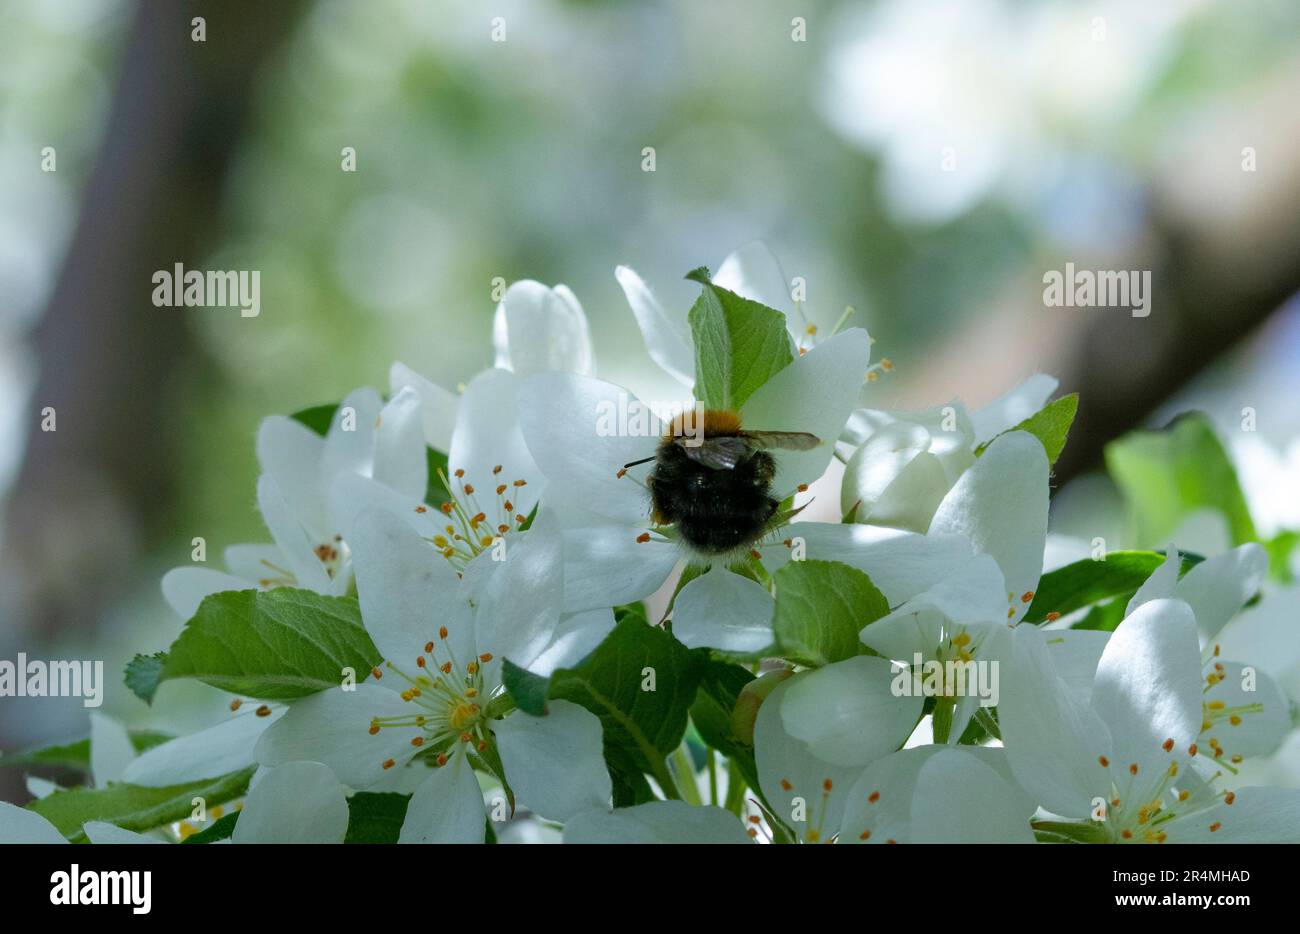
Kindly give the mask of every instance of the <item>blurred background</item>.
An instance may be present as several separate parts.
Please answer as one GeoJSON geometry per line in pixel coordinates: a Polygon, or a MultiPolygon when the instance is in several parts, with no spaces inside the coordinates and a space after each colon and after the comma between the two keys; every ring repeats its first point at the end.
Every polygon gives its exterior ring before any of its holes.
{"type": "MultiPolygon", "coordinates": [[[[384,388],[394,357],[450,388],[491,363],[492,279],[566,282],[589,314],[601,376],[650,392],[657,381],[612,270],[633,265],[666,302],[690,303],[696,290],[681,276],[751,240],[765,240],[791,276],[805,277],[809,319],[829,329],[848,305],[896,369],[870,387],[875,407],[923,407],[957,398],[979,407],[1035,371],[1055,373],[1083,402],[1057,476],[1081,517],[1114,497],[1097,470],[1106,441],[1194,406],[1210,413],[1267,507],[1300,510],[1300,307],[1300,5],[1293,0],[1163,0],[1153,3],[1032,0],[714,0],[567,0],[127,3],[120,0],[2,0],[0,25],[0,658],[105,658],[106,711],[134,725],[190,726],[207,722],[217,691],[168,684],[153,712],[119,686],[122,666],[135,652],[163,649],[183,625],[160,599],[160,573],[190,560],[191,539],[203,535],[213,556],[230,543],[266,540],[254,503],[254,432],[261,416],[337,400],[359,384],[384,388]],[[1044,307],[1043,274],[1070,262],[1085,269],[1152,270],[1154,291],[1148,319],[1113,309],[1044,307]],[[243,319],[233,308],[154,308],[150,275],[179,262],[190,268],[260,270],[261,316],[243,319]],[[44,407],[56,409],[57,431],[40,431],[44,407]],[[341,171],[344,147],[356,150],[356,172],[341,171]],[[1242,431],[1244,407],[1255,410],[1257,432],[1242,431]],[[193,17],[205,18],[205,41],[191,39],[193,17]]],[[[79,699],[33,702],[0,699],[0,750],[84,734],[87,714],[79,699]]],[[[21,776],[1,775],[0,799],[22,800],[21,776]]]]}

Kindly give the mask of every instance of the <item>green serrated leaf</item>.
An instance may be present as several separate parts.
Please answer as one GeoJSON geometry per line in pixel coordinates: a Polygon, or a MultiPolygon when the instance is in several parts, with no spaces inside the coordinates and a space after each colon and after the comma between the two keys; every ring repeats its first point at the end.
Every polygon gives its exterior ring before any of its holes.
{"type": "Polygon", "coordinates": [[[696,371],[695,395],[708,408],[738,410],[753,393],[776,373],[793,361],[784,315],[778,311],[717,286],[709,280],[707,268],[692,271],[687,277],[702,284],[701,294],[688,314],[695,350],[696,371]]]}
{"type": "Polygon", "coordinates": [[[1025,431],[1037,437],[1043,445],[1050,464],[1054,466],[1066,443],[1069,431],[1077,412],[1079,398],[1077,393],[1072,393],[1054,400],[1036,413],[1015,426],[1011,430],[1025,431]]]}
{"type": "Polygon", "coordinates": [[[841,562],[805,560],[791,562],[775,573],[776,596],[773,626],[775,640],[782,656],[803,665],[822,666],[864,653],[859,634],[862,628],[889,612],[888,602],[864,572],[841,562]]]}
{"type": "Polygon", "coordinates": [[[358,792],[348,798],[349,822],[344,844],[367,844],[396,843],[407,811],[411,795],[388,792],[358,792]]]}
{"type": "Polygon", "coordinates": [[[306,590],[280,588],[269,591],[229,591],[207,596],[167,654],[152,688],[165,679],[192,678],[233,693],[267,700],[292,700],[341,684],[345,667],[364,674],[381,660],[362,623],[356,598],[325,596],[306,590]]]}
{"type": "Polygon", "coordinates": [[[1108,470],[1124,496],[1135,521],[1137,537],[1141,545],[1161,547],[1183,519],[1198,508],[1218,510],[1227,521],[1234,545],[1257,540],[1257,534],[1234,468],[1206,416],[1196,412],[1179,417],[1163,430],[1133,432],[1105,446],[1105,458],[1108,470]]]}
{"type": "Polygon", "coordinates": [[[227,839],[232,836],[240,814],[237,810],[224,815],[202,831],[191,835],[182,840],[182,844],[207,844],[227,839]]]}
{"type": "Polygon", "coordinates": [[[67,838],[78,842],[85,839],[81,829],[86,821],[104,821],[132,831],[142,832],[189,817],[193,809],[192,799],[203,798],[208,809],[244,795],[256,767],[250,767],[217,778],[158,788],[116,783],[103,788],[80,788],[57,791],[28,805],[29,809],[44,816],[67,838]]]}
{"type": "MultiPolygon", "coordinates": [[[[1045,574],[1041,578],[1024,621],[1034,623],[1043,623],[1050,612],[1063,616],[1090,605],[1116,596],[1135,592],[1165,560],[1165,556],[1156,551],[1110,551],[1103,560],[1084,559],[1045,574]]],[[[1198,561],[1195,556],[1184,554],[1180,574],[1184,574],[1198,561]]]]}
{"type": "Polygon", "coordinates": [[[124,682],[133,693],[150,705],[162,677],[162,671],[167,659],[166,652],[159,652],[152,655],[137,654],[127,665],[124,672],[124,682]]]}

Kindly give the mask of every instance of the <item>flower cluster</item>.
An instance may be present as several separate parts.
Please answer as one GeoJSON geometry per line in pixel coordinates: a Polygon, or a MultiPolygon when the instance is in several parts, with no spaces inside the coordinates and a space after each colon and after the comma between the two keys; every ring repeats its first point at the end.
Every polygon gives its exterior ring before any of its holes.
{"type": "MultiPolygon", "coordinates": [[[[257,434],[257,502],[271,542],[229,547],[224,570],[183,566],[163,577],[163,594],[186,625],[168,651],[133,661],[125,683],[148,703],[169,680],[197,679],[229,693],[230,717],[190,736],[143,736],[100,716],[94,719],[85,788],[31,785],[38,799],[26,809],[0,804],[0,838],[156,842],[197,833],[202,840],[352,842],[391,824],[391,842],[575,841],[580,842],[1135,842],[1300,840],[1300,790],[1242,782],[1254,763],[1275,763],[1293,728],[1287,677],[1300,655],[1283,630],[1294,599],[1291,532],[1260,542],[1245,535],[1212,555],[1180,550],[1179,532],[1053,566],[1049,513],[1052,465],[1065,442],[1077,401],[1037,374],[976,412],[957,402],[906,414],[872,408],[869,384],[891,369],[861,328],[810,324],[772,256],[755,244],[690,277],[700,289],[693,305],[665,303],[629,268],[615,271],[654,362],[682,387],[678,404],[654,403],[597,376],[585,311],[569,289],[519,281],[506,292],[494,317],[495,364],[456,391],[395,362],[387,395],[360,388],[338,404],[264,420],[257,434]],[[116,811],[69,825],[53,802],[79,794],[85,816],[112,784],[116,811]],[[147,818],[121,810],[132,794],[153,803],[147,818]],[[185,806],[169,815],[154,798],[165,787],[185,806]],[[698,436],[685,432],[690,409],[704,412],[698,436]]],[[[1226,456],[1211,433],[1197,457],[1226,456]]],[[[1201,420],[1170,428],[1207,437],[1201,420]]]]}

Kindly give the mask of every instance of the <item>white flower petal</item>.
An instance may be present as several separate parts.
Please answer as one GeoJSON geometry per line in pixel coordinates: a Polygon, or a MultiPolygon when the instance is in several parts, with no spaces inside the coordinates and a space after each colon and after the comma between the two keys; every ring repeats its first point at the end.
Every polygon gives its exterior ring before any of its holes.
{"type": "Polygon", "coordinates": [[[22,843],[35,844],[54,844],[67,842],[60,832],[47,820],[35,812],[7,802],[0,801],[0,844],[22,843]]]}
{"type": "Polygon", "coordinates": [[[893,842],[911,842],[912,813],[917,781],[923,766],[934,756],[944,751],[947,747],[928,745],[899,751],[872,762],[859,776],[848,793],[839,829],[838,842],[850,844],[883,844],[893,842]]]}
{"type": "Polygon", "coordinates": [[[258,506],[268,530],[288,563],[288,568],[295,576],[298,586],[321,593],[331,593],[334,584],[325,568],[313,552],[316,545],[325,540],[314,542],[286,499],[278,482],[268,474],[264,474],[258,479],[257,492],[258,506]]]}
{"type": "Polygon", "coordinates": [[[256,440],[257,458],[263,473],[273,479],[285,498],[289,513],[297,518],[299,522],[321,523],[325,516],[325,502],[323,492],[319,485],[319,477],[325,446],[324,439],[295,419],[283,416],[271,416],[261,421],[256,440]]]}
{"type": "Polygon", "coordinates": [[[754,744],[756,767],[762,791],[779,818],[786,823],[803,839],[813,838],[827,839],[840,824],[847,793],[862,769],[833,764],[815,756],[808,744],[790,735],[785,728],[782,708],[786,691],[809,673],[796,675],[774,688],[760,706],[754,729],[754,744]],[[804,816],[802,821],[796,819],[801,812],[804,816]]]}
{"type": "Polygon", "coordinates": [[[812,754],[827,762],[844,766],[863,766],[898,749],[912,731],[920,717],[924,699],[919,696],[896,696],[892,688],[894,677],[891,663],[884,658],[856,656],[808,673],[787,687],[780,710],[785,730],[793,737],[807,744],[812,754]]]}
{"type": "Polygon", "coordinates": [[[1059,384],[1058,380],[1045,374],[1035,374],[986,407],[970,414],[977,445],[986,443],[1000,433],[1011,429],[1043,408],[1059,384]]]}
{"type": "Polygon", "coordinates": [[[283,569],[287,569],[287,561],[281,551],[273,544],[236,544],[225,548],[223,555],[226,566],[230,574],[243,581],[245,588],[263,579],[281,577],[283,569]]]}
{"type": "Polygon", "coordinates": [[[1161,746],[1171,738],[1177,751],[1186,750],[1199,734],[1202,721],[1202,685],[1200,656],[1193,615],[1188,605],[1176,600],[1157,600],[1142,605],[1115,629],[1099,661],[1091,698],[1091,707],[1106,724],[1113,739],[1113,758],[1119,766],[1136,763],[1142,775],[1158,773],[1168,768],[1169,754],[1161,746]]]}
{"type": "Polygon", "coordinates": [[[92,844],[165,844],[165,841],[157,837],[126,830],[109,823],[97,821],[89,821],[83,825],[83,831],[92,844]]]}
{"type": "Polygon", "coordinates": [[[587,610],[562,617],[550,644],[529,666],[529,671],[547,677],[557,669],[575,666],[600,644],[615,626],[614,612],[608,607],[600,609],[587,610]]]}
{"type": "Polygon", "coordinates": [[[754,241],[742,246],[726,257],[711,279],[715,285],[786,314],[789,331],[798,332],[800,324],[791,317],[795,307],[791,297],[791,288],[775,256],[765,244],[759,241],[754,241]]]}
{"type": "MultiPolygon", "coordinates": [[[[402,763],[415,751],[409,740],[421,732],[415,727],[386,727],[371,735],[370,726],[374,718],[409,716],[412,708],[401,700],[396,690],[369,682],[356,685],[355,690],[329,689],[294,702],[283,716],[262,734],[254,749],[254,759],[264,766],[276,766],[295,761],[317,761],[329,766],[340,781],[353,788],[368,788],[384,775],[383,763],[390,758],[402,763]]],[[[387,672],[385,678],[397,678],[393,672],[387,672]]]]}
{"type": "Polygon", "coordinates": [[[1084,701],[1089,701],[1098,663],[1111,635],[1109,632],[1084,630],[1040,630],[1049,651],[1055,671],[1069,689],[1084,701]]]}
{"type": "Polygon", "coordinates": [[[1042,632],[1026,625],[1014,629],[1011,653],[1000,679],[999,725],[1008,759],[1018,782],[1047,809],[1063,817],[1084,818],[1090,813],[1094,796],[1110,794],[1110,770],[1100,764],[1099,757],[1111,755],[1111,739],[1105,723],[1090,709],[1086,700],[1071,692],[1057,675],[1042,632]]]}
{"type": "Polygon", "coordinates": [[[454,754],[445,766],[433,769],[411,798],[399,837],[398,843],[483,843],[485,836],[485,816],[482,791],[466,756],[454,754]]]}
{"type": "Polygon", "coordinates": [[[680,801],[657,801],[612,811],[594,810],[578,814],[565,825],[564,842],[578,844],[742,844],[752,843],[738,817],[723,809],[713,806],[692,806],[680,801]]]}
{"type": "Polygon", "coordinates": [[[654,455],[663,427],[633,394],[609,382],[565,373],[544,373],[527,380],[519,394],[519,419],[529,450],[549,483],[548,496],[554,501],[575,506],[630,525],[645,524],[650,510],[649,494],[631,476],[617,477],[624,464],[654,455]],[[619,426],[619,412],[631,419],[644,418],[644,433],[631,434],[631,424],[619,426]]]}
{"type": "Polygon", "coordinates": [[[1032,804],[1026,808],[1024,796],[993,769],[968,752],[955,749],[944,749],[927,760],[920,770],[913,798],[910,843],[1035,843],[1029,822],[1034,810],[1032,804]]]}
{"type": "Polygon", "coordinates": [[[550,700],[546,715],[539,717],[518,713],[505,718],[493,725],[507,779],[519,802],[547,820],[563,822],[584,810],[608,808],[612,787],[603,756],[603,734],[601,720],[582,706],[561,700],[550,700]]]}
{"type": "Polygon", "coordinates": [[[143,752],[128,765],[122,775],[122,780],[135,785],[162,787],[217,777],[250,766],[254,761],[254,749],[259,738],[285,711],[280,707],[264,717],[249,713],[233,717],[214,726],[164,742],[143,752]]]}
{"type": "Polygon", "coordinates": [[[1168,841],[1174,843],[1300,843],[1300,790],[1287,788],[1249,787],[1237,789],[1233,805],[1220,804],[1171,822],[1167,825],[1168,841]]]}
{"type": "Polygon", "coordinates": [[[917,651],[927,658],[934,658],[940,636],[950,638],[956,625],[1005,623],[1006,589],[998,564],[988,555],[978,555],[956,566],[949,577],[904,603],[887,615],[865,626],[859,633],[863,643],[885,657],[911,663],[917,651]]]}
{"type": "Polygon", "coordinates": [[[800,483],[813,483],[826,469],[834,452],[834,443],[857,404],[858,394],[870,364],[870,339],[864,329],[850,328],[826,340],[775,374],[752,394],[742,407],[745,428],[756,431],[803,431],[816,435],[822,443],[807,452],[780,451],[777,457],[777,473],[772,486],[777,495],[790,494],[800,483]]]}
{"type": "Polygon", "coordinates": [[[1152,600],[1175,597],[1182,561],[1176,546],[1170,545],[1166,551],[1166,558],[1137,590],[1126,606],[1125,616],[1131,615],[1138,607],[1152,600]]]}
{"type": "Polygon", "coordinates": [[[161,587],[165,600],[178,615],[187,620],[194,615],[203,599],[211,594],[226,591],[252,589],[255,582],[212,569],[201,567],[179,567],[169,570],[162,578],[161,587]]]}
{"type": "Polygon", "coordinates": [[[1256,543],[1249,543],[1194,565],[1180,581],[1177,576],[1181,561],[1176,549],[1170,548],[1168,558],[1135,595],[1128,607],[1129,614],[1144,602],[1161,597],[1170,597],[1184,601],[1192,608],[1201,637],[1212,640],[1225,625],[1260,588],[1268,574],[1268,558],[1263,548],[1256,543]]]}
{"type": "Polygon", "coordinates": [[[473,650],[468,606],[460,599],[460,581],[453,567],[404,521],[388,512],[377,510],[359,515],[352,531],[351,545],[362,617],[371,639],[385,658],[404,668],[412,665],[426,643],[435,636],[442,625],[450,629],[453,648],[463,657],[473,650]]]}
{"type": "Polygon", "coordinates": [[[637,601],[652,594],[663,585],[681,556],[678,546],[657,537],[643,542],[636,541],[644,529],[609,525],[564,530],[564,605],[566,612],[576,612],[593,608],[618,606],[637,601]]]}
{"type": "Polygon", "coordinates": [[[348,827],[349,813],[345,790],[331,770],[320,762],[295,760],[268,770],[249,791],[231,838],[233,842],[246,844],[285,843],[311,844],[342,843],[348,827]]]}
{"type": "Polygon", "coordinates": [[[773,641],[772,621],[775,605],[772,596],[764,587],[752,580],[721,567],[717,567],[691,581],[677,594],[673,609],[672,624],[674,636],[689,648],[707,647],[744,655],[758,653],[770,647],[773,641]]]}
{"type": "Polygon", "coordinates": [[[921,426],[898,423],[876,433],[858,448],[847,464],[841,492],[841,513],[847,515],[856,508],[855,521],[921,532],[926,531],[938,506],[951,485],[938,458],[928,453],[929,435],[921,426]]]}
{"type": "Polygon", "coordinates": [[[1217,739],[1226,757],[1240,756],[1244,758],[1269,755],[1279,747],[1291,731],[1290,702],[1266,673],[1237,662],[1223,661],[1222,673],[1225,677],[1205,691],[1204,699],[1207,704],[1221,702],[1225,711],[1235,708],[1262,705],[1263,710],[1243,712],[1235,726],[1230,718],[1219,719],[1208,732],[1217,739]]]}
{"type": "Polygon", "coordinates": [[[685,306],[678,315],[666,311],[637,273],[625,266],[617,266],[615,275],[634,314],[650,357],[664,371],[688,388],[694,385],[695,367],[693,346],[685,306]]]}
{"type": "Polygon", "coordinates": [[[1035,809],[1034,802],[1015,785],[1004,759],[988,755],[1002,752],[981,747],[923,746],[898,752],[872,763],[861,775],[850,792],[838,838],[840,843],[1007,842],[1034,842],[1028,821],[1035,809]]]}
{"type": "Polygon", "coordinates": [[[90,715],[91,731],[91,771],[95,787],[103,788],[110,782],[121,781],[123,772],[136,754],[128,732],[121,723],[97,711],[92,711],[90,715]]]}
{"type": "Polygon", "coordinates": [[[407,388],[400,391],[381,410],[375,436],[372,477],[377,481],[399,493],[421,501],[427,491],[428,465],[423,431],[419,397],[415,389],[407,388]]]}
{"type": "MultiPolygon", "coordinates": [[[[322,492],[327,491],[335,478],[342,473],[356,473],[366,477],[372,475],[375,449],[376,422],[383,404],[379,393],[367,386],[352,392],[342,401],[333,416],[331,425],[326,435],[318,476],[315,480],[322,492]]],[[[299,478],[301,484],[305,478],[299,478]]]]}
{"type": "Polygon", "coordinates": [[[483,666],[484,678],[491,684],[498,677],[493,670],[506,658],[525,669],[544,651],[554,638],[563,607],[564,550],[562,538],[553,514],[544,508],[528,531],[506,536],[502,561],[492,549],[480,555],[466,569],[463,584],[464,593],[475,605],[476,654],[491,653],[493,658],[483,666]]]}
{"type": "Polygon", "coordinates": [[[512,284],[497,307],[494,318],[494,337],[497,367],[511,370],[522,377],[545,371],[558,370],[589,374],[594,371],[594,358],[587,318],[577,298],[567,286],[558,285],[553,289],[533,280],[522,280],[512,284]]]}
{"type": "Polygon", "coordinates": [[[1011,622],[1021,619],[1030,605],[1020,597],[1036,588],[1041,572],[1047,526],[1049,464],[1041,442],[1027,432],[1013,432],[997,438],[970,469],[965,472],[939,506],[929,532],[962,534],[972,542],[977,553],[991,554],[1002,569],[1010,595],[1011,622]]]}
{"type": "Polygon", "coordinates": [[[520,429],[520,379],[514,374],[501,368],[481,372],[469,382],[461,401],[450,448],[448,466],[451,471],[464,470],[464,478],[449,477],[458,488],[467,483],[477,489],[475,494],[491,516],[497,485],[507,484],[506,496],[513,504],[515,513],[528,515],[543,493],[546,478],[530,453],[520,429]],[[514,486],[515,481],[524,481],[527,486],[514,486]]]}
{"type": "MultiPolygon", "coordinates": [[[[970,561],[972,554],[971,544],[960,535],[921,535],[905,531],[853,524],[809,522],[796,522],[786,527],[782,535],[792,540],[801,539],[806,547],[806,558],[842,562],[867,573],[892,607],[896,606],[933,586],[950,574],[953,567],[970,561]]],[[[774,573],[788,562],[791,550],[783,544],[760,546],[765,567],[774,573]]]]}
{"type": "Polygon", "coordinates": [[[414,389],[419,396],[424,437],[427,444],[443,454],[449,452],[460,396],[428,380],[401,362],[394,362],[390,369],[390,390],[395,395],[407,387],[414,389]]]}

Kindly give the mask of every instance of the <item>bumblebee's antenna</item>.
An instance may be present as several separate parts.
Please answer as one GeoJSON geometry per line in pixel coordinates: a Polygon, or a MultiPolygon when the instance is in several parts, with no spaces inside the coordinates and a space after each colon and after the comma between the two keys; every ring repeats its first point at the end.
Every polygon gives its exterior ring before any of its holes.
{"type": "Polygon", "coordinates": [[[652,455],[652,456],[628,463],[623,466],[624,470],[652,461],[656,459],[656,455],[652,455]]]}

